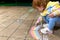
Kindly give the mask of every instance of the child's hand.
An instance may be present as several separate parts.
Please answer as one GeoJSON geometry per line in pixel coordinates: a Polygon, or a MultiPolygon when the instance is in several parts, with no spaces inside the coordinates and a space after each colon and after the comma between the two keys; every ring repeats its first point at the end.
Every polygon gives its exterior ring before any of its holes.
{"type": "Polygon", "coordinates": [[[53,18],[54,16],[54,14],[52,13],[48,15],[49,17],[53,18]]]}
{"type": "Polygon", "coordinates": [[[36,27],[39,22],[38,23],[38,20],[35,24],[36,27]]]}

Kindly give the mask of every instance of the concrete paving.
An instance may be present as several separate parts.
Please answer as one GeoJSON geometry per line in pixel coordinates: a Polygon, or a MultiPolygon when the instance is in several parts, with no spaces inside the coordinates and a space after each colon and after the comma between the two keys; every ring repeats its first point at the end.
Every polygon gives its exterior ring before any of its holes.
{"type": "MultiPolygon", "coordinates": [[[[37,17],[38,19],[39,13],[37,13],[37,11],[32,9],[32,7],[28,7],[18,6],[1,6],[0,9],[0,40],[34,40],[29,34],[29,30],[31,27],[32,26],[33,26],[36,21],[37,17]]],[[[48,39],[51,40],[60,40],[60,29],[58,30],[57,30],[53,33],[55,34],[48,35],[48,39]]]]}

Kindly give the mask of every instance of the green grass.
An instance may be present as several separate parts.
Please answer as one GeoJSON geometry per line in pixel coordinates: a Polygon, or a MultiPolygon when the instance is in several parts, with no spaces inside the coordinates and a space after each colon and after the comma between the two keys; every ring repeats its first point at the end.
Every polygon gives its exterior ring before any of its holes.
{"type": "Polygon", "coordinates": [[[18,3],[0,3],[0,6],[31,6],[33,4],[31,3],[26,3],[20,2],[18,3]]]}

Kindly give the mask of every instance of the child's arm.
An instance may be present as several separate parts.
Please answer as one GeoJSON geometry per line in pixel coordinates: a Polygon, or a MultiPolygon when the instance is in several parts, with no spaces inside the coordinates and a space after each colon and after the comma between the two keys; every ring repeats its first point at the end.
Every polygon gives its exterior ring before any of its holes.
{"type": "Polygon", "coordinates": [[[40,22],[42,21],[42,17],[40,16],[37,20],[35,24],[36,25],[40,22]]]}
{"type": "Polygon", "coordinates": [[[60,16],[60,10],[55,10],[55,11],[48,15],[50,17],[60,16]]]}
{"type": "Polygon", "coordinates": [[[57,10],[53,12],[54,16],[60,16],[60,9],[57,10]]]}

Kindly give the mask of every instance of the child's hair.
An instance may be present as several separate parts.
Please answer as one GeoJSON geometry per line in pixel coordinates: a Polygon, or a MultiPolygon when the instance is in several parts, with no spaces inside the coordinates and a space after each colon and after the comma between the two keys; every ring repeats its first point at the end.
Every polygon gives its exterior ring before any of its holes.
{"type": "Polygon", "coordinates": [[[46,7],[46,6],[49,1],[50,0],[33,0],[32,5],[34,8],[39,7],[41,6],[46,7]]]}

